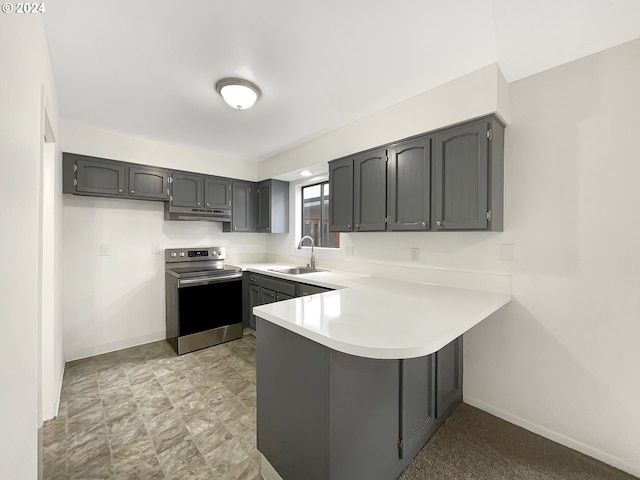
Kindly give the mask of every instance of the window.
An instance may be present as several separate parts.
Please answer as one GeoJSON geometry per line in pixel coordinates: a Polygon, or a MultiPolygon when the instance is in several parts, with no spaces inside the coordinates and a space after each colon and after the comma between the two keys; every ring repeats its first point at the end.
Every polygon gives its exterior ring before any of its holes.
{"type": "Polygon", "coordinates": [[[318,247],[339,248],[339,232],[329,232],[328,228],[329,200],[329,182],[302,187],[302,236],[308,235],[314,239],[314,244],[318,247]]]}

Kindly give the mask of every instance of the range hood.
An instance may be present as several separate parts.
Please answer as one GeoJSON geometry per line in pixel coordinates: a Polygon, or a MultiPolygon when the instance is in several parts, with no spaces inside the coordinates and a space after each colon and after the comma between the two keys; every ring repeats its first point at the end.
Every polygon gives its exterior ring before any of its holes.
{"type": "Polygon", "coordinates": [[[194,208],[190,207],[179,207],[170,205],[169,202],[165,202],[165,212],[164,219],[172,221],[199,221],[222,222],[231,222],[231,209],[194,208]]]}

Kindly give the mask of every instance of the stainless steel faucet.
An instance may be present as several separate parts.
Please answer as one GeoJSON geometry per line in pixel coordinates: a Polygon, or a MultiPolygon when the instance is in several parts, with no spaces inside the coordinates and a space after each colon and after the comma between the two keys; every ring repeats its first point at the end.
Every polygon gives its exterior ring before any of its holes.
{"type": "Polygon", "coordinates": [[[314,270],[316,269],[316,262],[313,249],[314,249],[314,241],[312,237],[308,236],[303,236],[300,240],[297,246],[298,250],[302,248],[302,244],[305,239],[309,239],[311,242],[311,253],[310,262],[306,265],[310,268],[314,270]]]}

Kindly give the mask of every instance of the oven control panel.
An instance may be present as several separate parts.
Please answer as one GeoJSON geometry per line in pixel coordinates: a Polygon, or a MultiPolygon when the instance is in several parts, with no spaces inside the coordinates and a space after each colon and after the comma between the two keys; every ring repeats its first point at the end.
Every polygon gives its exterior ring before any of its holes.
{"type": "Polygon", "coordinates": [[[167,263],[176,262],[186,262],[208,260],[224,260],[226,256],[226,251],[224,247],[203,247],[199,248],[179,249],[165,249],[165,260],[167,263]]]}

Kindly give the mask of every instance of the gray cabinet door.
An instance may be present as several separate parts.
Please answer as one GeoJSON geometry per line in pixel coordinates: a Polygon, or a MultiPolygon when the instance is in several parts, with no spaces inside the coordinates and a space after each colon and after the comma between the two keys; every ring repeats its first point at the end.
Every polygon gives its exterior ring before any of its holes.
{"type": "Polygon", "coordinates": [[[232,191],[232,180],[224,177],[208,176],[204,176],[204,203],[206,208],[223,209],[231,209],[232,191]]]}
{"type": "Polygon", "coordinates": [[[172,194],[171,203],[176,206],[197,208],[203,206],[203,200],[204,196],[203,187],[203,177],[202,175],[179,172],[172,172],[171,190],[172,194]]]}
{"type": "Polygon", "coordinates": [[[487,230],[488,194],[488,128],[487,119],[448,129],[434,136],[434,218],[436,230],[487,230]]]}
{"type": "Polygon", "coordinates": [[[423,357],[400,360],[400,375],[401,382],[400,395],[400,431],[401,447],[399,452],[400,458],[413,458],[436,429],[435,414],[435,354],[423,357]]]}
{"type": "Polygon", "coordinates": [[[277,295],[275,291],[271,290],[261,287],[260,290],[260,304],[262,305],[276,302],[277,300],[277,295]]]}
{"type": "MultiPolygon", "coordinates": [[[[251,232],[255,231],[255,227],[254,212],[256,208],[254,201],[256,197],[255,192],[255,187],[252,182],[236,181],[232,181],[232,213],[231,230],[234,232],[251,232]]],[[[222,229],[226,229],[224,224],[222,229]]]]}
{"type": "Polygon", "coordinates": [[[257,189],[257,202],[258,206],[257,217],[257,231],[260,232],[266,233],[270,232],[271,218],[271,184],[269,180],[258,183],[257,189]]]}
{"type": "Polygon", "coordinates": [[[261,305],[260,291],[260,287],[257,285],[249,285],[249,302],[250,306],[249,319],[249,327],[255,330],[256,326],[256,318],[253,312],[253,307],[261,305]]]}
{"type": "Polygon", "coordinates": [[[334,232],[348,232],[353,231],[353,158],[344,158],[346,159],[336,160],[329,163],[329,231],[334,232]]]}
{"type": "Polygon", "coordinates": [[[461,336],[456,339],[435,353],[436,369],[436,417],[440,418],[448,416],[458,404],[462,401],[463,391],[463,337],[461,336]]]}
{"type": "Polygon", "coordinates": [[[431,228],[430,222],[431,208],[430,200],[431,188],[431,137],[422,137],[395,145],[389,151],[387,191],[387,212],[389,216],[387,229],[391,231],[425,231],[431,228]]]}
{"type": "Polygon", "coordinates": [[[289,183],[281,180],[270,179],[260,182],[257,186],[257,226],[256,231],[264,233],[288,233],[289,228],[289,183]]]}
{"type": "Polygon", "coordinates": [[[169,176],[168,171],[152,167],[130,166],[128,169],[129,175],[128,196],[132,197],[148,199],[161,200],[165,201],[169,199],[169,193],[168,180],[169,176]]]}
{"type": "Polygon", "coordinates": [[[103,195],[112,195],[125,196],[125,165],[120,162],[112,162],[107,160],[95,159],[91,157],[77,157],[75,162],[76,168],[77,181],[76,190],[80,192],[96,194],[96,196],[103,195]]]}
{"type": "Polygon", "coordinates": [[[354,231],[384,231],[386,227],[386,148],[372,152],[368,152],[354,157],[354,194],[353,198],[354,220],[354,231]]]}

